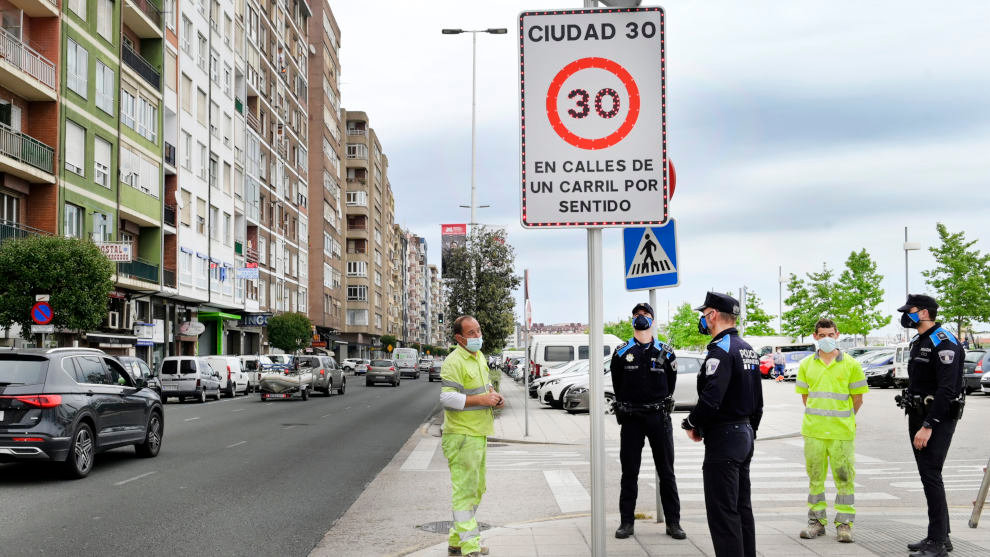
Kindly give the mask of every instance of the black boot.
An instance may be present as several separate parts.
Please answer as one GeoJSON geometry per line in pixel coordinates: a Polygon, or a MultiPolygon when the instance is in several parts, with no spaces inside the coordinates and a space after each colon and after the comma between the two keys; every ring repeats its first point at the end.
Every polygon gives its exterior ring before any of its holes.
{"type": "Polygon", "coordinates": [[[909,554],[909,557],[947,557],[947,551],[944,542],[937,542],[930,540],[925,540],[923,546],[917,550],[909,554]]]}
{"type": "Polygon", "coordinates": [[[617,530],[616,529],[615,536],[616,538],[623,539],[630,537],[634,532],[634,526],[633,522],[622,522],[617,530]]]}
{"type": "Polygon", "coordinates": [[[677,540],[682,540],[686,538],[686,534],[682,528],[680,527],[678,523],[668,523],[666,527],[666,534],[673,538],[677,540]]]}
{"type": "MultiPolygon", "coordinates": [[[[918,542],[907,544],[907,548],[911,551],[918,551],[924,548],[926,544],[929,540],[927,538],[918,542]]],[[[951,539],[947,537],[945,543],[945,548],[947,552],[953,552],[953,547],[951,541],[951,539]]]]}

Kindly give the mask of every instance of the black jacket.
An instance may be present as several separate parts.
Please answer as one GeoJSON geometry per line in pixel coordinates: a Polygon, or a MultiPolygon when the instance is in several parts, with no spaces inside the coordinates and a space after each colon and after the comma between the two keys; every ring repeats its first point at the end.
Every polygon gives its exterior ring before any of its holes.
{"type": "Polygon", "coordinates": [[[708,351],[697,377],[698,403],[687,419],[692,427],[702,430],[706,427],[719,424],[746,421],[757,431],[763,414],[763,400],[759,358],[751,346],[740,338],[734,327],[717,334],[708,346],[708,351]]]}
{"type": "Polygon", "coordinates": [[[672,395],[676,384],[676,360],[672,347],[655,340],[651,343],[642,344],[632,338],[628,343],[614,352],[610,366],[613,387],[617,401],[649,404],[659,402],[672,395]]]}
{"type": "Polygon", "coordinates": [[[933,425],[948,420],[950,404],[960,393],[963,380],[963,364],[965,352],[953,334],[936,322],[932,328],[912,339],[910,347],[910,359],[908,365],[909,391],[922,397],[933,396],[933,400],[927,407],[926,422],[933,425]]]}

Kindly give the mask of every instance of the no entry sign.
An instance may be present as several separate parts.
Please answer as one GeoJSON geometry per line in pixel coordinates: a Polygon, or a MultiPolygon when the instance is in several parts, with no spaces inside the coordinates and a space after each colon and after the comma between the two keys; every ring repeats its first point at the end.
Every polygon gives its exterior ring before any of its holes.
{"type": "Polygon", "coordinates": [[[633,226],[662,224],[667,221],[668,191],[666,134],[664,13],[661,7],[524,12],[520,15],[521,221],[525,227],[567,226],[578,227],[633,226]]]}

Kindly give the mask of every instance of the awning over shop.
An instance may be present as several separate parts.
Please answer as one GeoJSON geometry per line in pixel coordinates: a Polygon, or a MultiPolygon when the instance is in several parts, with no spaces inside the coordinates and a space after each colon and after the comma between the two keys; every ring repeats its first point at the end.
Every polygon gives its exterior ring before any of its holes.
{"type": "Polygon", "coordinates": [[[232,314],[221,311],[213,311],[207,312],[201,311],[197,313],[199,321],[204,321],[211,320],[215,321],[216,333],[216,354],[221,355],[225,354],[224,349],[224,320],[232,320],[236,321],[241,319],[241,315],[232,314]]]}
{"type": "Polygon", "coordinates": [[[132,335],[122,335],[107,333],[86,333],[86,340],[90,343],[110,344],[119,345],[136,345],[138,340],[136,336],[132,335]]]}

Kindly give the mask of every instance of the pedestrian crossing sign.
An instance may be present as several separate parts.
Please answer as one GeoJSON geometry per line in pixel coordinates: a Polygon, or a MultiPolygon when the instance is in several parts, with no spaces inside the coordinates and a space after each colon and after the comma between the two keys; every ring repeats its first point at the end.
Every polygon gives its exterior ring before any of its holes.
{"type": "Polygon", "coordinates": [[[679,274],[677,266],[676,219],[670,219],[665,225],[645,228],[625,228],[623,236],[626,289],[630,291],[672,287],[679,285],[679,274]]]}

